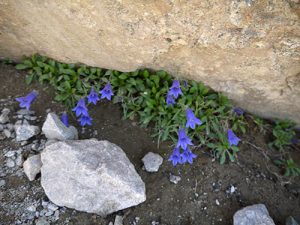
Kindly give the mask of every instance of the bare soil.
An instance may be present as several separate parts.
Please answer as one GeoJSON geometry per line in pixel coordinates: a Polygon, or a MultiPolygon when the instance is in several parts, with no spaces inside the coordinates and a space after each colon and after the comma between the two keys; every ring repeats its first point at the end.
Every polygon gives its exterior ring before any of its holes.
{"type": "MultiPolygon", "coordinates": [[[[163,143],[158,149],[155,139],[151,138],[151,130],[139,128],[136,121],[122,120],[122,110],[120,106],[104,101],[95,106],[89,108],[93,119],[93,126],[82,130],[74,118],[69,122],[77,126],[80,134],[80,139],[94,137],[101,140],[108,140],[118,145],[124,150],[145,183],[147,192],[147,200],[140,205],[116,213],[105,218],[95,215],[68,209],[61,213],[58,221],[52,224],[89,225],[106,225],[113,220],[116,214],[124,216],[124,224],[134,224],[145,225],[149,224],[174,225],[228,225],[233,223],[232,219],[235,212],[243,207],[253,204],[262,203],[266,205],[271,216],[277,225],[284,224],[285,218],[292,216],[300,222],[300,177],[289,180],[283,177],[279,176],[280,172],[268,158],[276,158],[276,151],[272,151],[267,148],[267,143],[269,139],[269,133],[263,134],[252,124],[247,134],[241,137],[242,141],[237,162],[221,165],[201,150],[197,150],[198,157],[192,165],[185,165],[173,167],[167,159],[172,150],[170,143],[163,143]],[[150,151],[162,154],[164,161],[158,173],[148,173],[142,169],[142,163],[141,158],[150,151]],[[170,174],[180,176],[181,180],[176,184],[169,181],[170,174]],[[232,194],[228,193],[231,185],[238,189],[232,194]]],[[[23,96],[34,89],[39,92],[38,98],[32,107],[38,117],[37,124],[41,127],[48,109],[57,113],[64,111],[64,106],[52,101],[54,94],[51,88],[37,84],[27,86],[24,81],[25,73],[15,70],[13,66],[7,65],[0,65],[0,98],[15,113],[18,109],[18,104],[12,100],[16,97],[23,96]]],[[[20,213],[25,210],[23,202],[29,199],[39,201],[47,199],[40,185],[40,177],[31,183],[24,174],[19,176],[13,173],[0,178],[6,180],[6,185],[0,188],[0,224],[6,225],[15,224],[20,213]]],[[[20,145],[10,140],[6,139],[0,142],[0,167],[4,165],[4,156],[1,150],[10,146],[17,149],[20,145]]],[[[296,161],[300,164],[300,150],[298,145],[290,149],[296,161]]]]}

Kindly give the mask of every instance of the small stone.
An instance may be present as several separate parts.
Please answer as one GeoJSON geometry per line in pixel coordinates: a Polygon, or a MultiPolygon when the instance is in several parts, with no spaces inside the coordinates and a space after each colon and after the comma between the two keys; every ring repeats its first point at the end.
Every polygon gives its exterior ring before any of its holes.
{"type": "Polygon", "coordinates": [[[59,218],[59,214],[60,214],[59,210],[56,210],[54,213],[55,220],[58,220],[59,218]]]}
{"type": "Polygon", "coordinates": [[[9,158],[15,156],[16,152],[14,151],[9,151],[4,154],[6,158],[7,157],[9,158]]]}
{"type": "Polygon", "coordinates": [[[25,115],[34,115],[34,111],[32,111],[24,109],[21,109],[17,111],[17,114],[20,115],[24,116],[25,115]]]}
{"type": "Polygon", "coordinates": [[[8,130],[13,131],[14,129],[14,125],[12,124],[7,124],[6,127],[8,130]]]}
{"type": "Polygon", "coordinates": [[[17,166],[22,166],[23,162],[23,158],[22,154],[19,154],[16,159],[15,162],[17,166]]]}
{"type": "Polygon", "coordinates": [[[285,225],[299,225],[299,223],[291,216],[289,216],[286,220],[286,221],[285,225]]]}
{"type": "Polygon", "coordinates": [[[36,220],[36,224],[34,225],[50,225],[50,223],[44,218],[40,218],[36,220]]]}
{"type": "Polygon", "coordinates": [[[56,205],[52,203],[49,203],[47,207],[48,209],[52,211],[56,211],[59,207],[56,205]]]}
{"type": "Polygon", "coordinates": [[[31,145],[31,149],[34,151],[37,151],[39,147],[39,144],[37,143],[35,143],[31,145]]]}
{"type": "Polygon", "coordinates": [[[27,141],[23,141],[19,144],[22,146],[28,145],[27,144],[28,142],[27,141]]]}
{"type": "Polygon", "coordinates": [[[7,167],[11,168],[15,167],[15,164],[14,159],[13,161],[10,157],[8,160],[7,158],[6,165],[7,167]]]}
{"type": "Polygon", "coordinates": [[[1,187],[5,186],[6,182],[6,181],[2,179],[1,181],[0,179],[0,187],[1,187]]]}
{"type": "Polygon", "coordinates": [[[78,139],[78,132],[76,128],[72,126],[68,127],[66,127],[55,113],[49,113],[47,116],[46,120],[43,125],[42,130],[45,135],[47,139],[65,140],[73,140],[78,139]]]}
{"type": "Polygon", "coordinates": [[[28,212],[29,211],[32,212],[36,212],[36,206],[32,205],[26,208],[28,212]]]}
{"type": "Polygon", "coordinates": [[[274,221],[272,219],[269,215],[268,211],[265,205],[263,204],[257,204],[255,205],[249,206],[244,208],[240,210],[235,213],[233,219],[234,223],[232,224],[237,225],[257,225],[261,224],[266,225],[275,225],[274,221]]]}
{"type": "Polygon", "coordinates": [[[24,162],[23,166],[24,170],[24,171],[30,181],[33,181],[38,173],[40,173],[41,167],[42,166],[41,157],[40,155],[35,155],[30,157],[24,162]]]}
{"type": "Polygon", "coordinates": [[[149,152],[144,156],[142,160],[144,164],[145,170],[148,172],[156,172],[160,169],[159,168],[163,161],[163,158],[158,154],[151,152],[149,152]]]}
{"type": "Polygon", "coordinates": [[[4,129],[4,131],[3,132],[6,137],[6,138],[10,138],[11,136],[11,131],[7,130],[9,129],[4,129]]]}
{"type": "Polygon", "coordinates": [[[16,135],[16,141],[19,142],[28,140],[36,135],[40,133],[40,130],[38,126],[29,125],[23,124],[24,125],[19,125],[15,127],[16,135]]]}
{"type": "Polygon", "coordinates": [[[114,223],[114,225],[123,225],[123,217],[122,216],[116,215],[114,223]]]}
{"type": "Polygon", "coordinates": [[[4,129],[4,127],[1,123],[0,125],[0,131],[1,133],[4,129]]]}
{"type": "Polygon", "coordinates": [[[46,217],[48,217],[52,215],[53,215],[54,212],[52,210],[48,210],[45,214],[46,217]]]}
{"type": "Polygon", "coordinates": [[[32,116],[26,115],[23,117],[27,120],[33,121],[37,119],[37,117],[36,116],[32,116]]]}
{"type": "Polygon", "coordinates": [[[175,184],[177,184],[181,179],[181,177],[171,174],[170,175],[170,179],[169,177],[170,182],[171,182],[175,184]]]}
{"type": "Polygon", "coordinates": [[[217,206],[221,205],[220,204],[219,200],[217,198],[215,201],[217,206]]]}
{"type": "Polygon", "coordinates": [[[8,115],[10,112],[10,110],[6,108],[5,107],[2,111],[2,114],[0,116],[0,123],[3,124],[8,123],[9,122],[9,118],[8,115]]]}

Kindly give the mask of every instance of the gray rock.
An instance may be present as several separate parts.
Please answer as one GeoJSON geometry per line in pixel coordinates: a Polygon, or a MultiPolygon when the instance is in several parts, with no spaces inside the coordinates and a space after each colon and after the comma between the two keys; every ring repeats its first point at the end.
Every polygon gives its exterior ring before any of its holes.
{"type": "Polygon", "coordinates": [[[11,136],[11,131],[7,129],[6,130],[5,128],[3,132],[6,137],[6,138],[10,138],[11,136]]]}
{"type": "Polygon", "coordinates": [[[149,152],[144,156],[142,160],[144,164],[145,170],[148,172],[156,172],[160,169],[159,168],[163,161],[163,158],[158,154],[151,152],[149,152]]]}
{"type": "Polygon", "coordinates": [[[286,220],[286,221],[285,225],[299,225],[299,223],[291,216],[289,216],[286,220]]]}
{"type": "Polygon", "coordinates": [[[1,187],[5,186],[6,182],[6,181],[2,179],[1,181],[0,179],[0,187],[1,187]]]}
{"type": "Polygon", "coordinates": [[[45,147],[46,147],[52,144],[57,142],[57,140],[49,140],[45,143],[45,147]]]}
{"type": "Polygon", "coordinates": [[[116,215],[114,223],[114,225],[123,225],[123,217],[122,216],[116,215]]]}
{"type": "Polygon", "coordinates": [[[15,167],[15,163],[14,160],[13,160],[10,158],[8,158],[6,162],[6,166],[10,168],[11,168],[15,167]]]}
{"type": "Polygon", "coordinates": [[[34,205],[32,205],[26,208],[26,210],[30,212],[36,212],[36,206],[34,205]]]}
{"type": "Polygon", "coordinates": [[[30,181],[33,181],[38,173],[40,173],[42,164],[41,159],[40,153],[39,155],[35,155],[28,158],[23,164],[23,168],[26,175],[30,181]]]}
{"type": "Polygon", "coordinates": [[[34,115],[34,111],[32,111],[24,109],[21,109],[17,111],[17,114],[20,115],[24,116],[27,115],[34,115]]]}
{"type": "Polygon", "coordinates": [[[242,209],[236,212],[234,215],[233,222],[234,220],[234,225],[275,225],[274,221],[272,219],[269,215],[268,211],[265,205],[263,204],[257,204],[255,205],[249,206],[242,209]]]}
{"type": "Polygon", "coordinates": [[[9,118],[8,115],[10,112],[10,110],[6,108],[5,107],[2,111],[2,114],[0,116],[0,123],[3,124],[8,123],[9,122],[9,118]]]}
{"type": "Polygon", "coordinates": [[[23,158],[22,154],[19,154],[16,159],[15,162],[17,166],[21,166],[23,163],[23,158]]]}
{"type": "Polygon", "coordinates": [[[37,218],[35,225],[50,225],[50,223],[44,218],[39,218],[38,220],[37,218]]]}
{"type": "Polygon", "coordinates": [[[58,116],[54,113],[48,113],[46,120],[43,125],[42,130],[46,137],[46,138],[50,139],[65,140],[71,140],[78,139],[78,133],[76,128],[72,126],[68,127],[65,126],[61,121],[58,116]]]}
{"type": "Polygon", "coordinates": [[[38,126],[29,125],[27,124],[22,124],[24,125],[19,125],[15,126],[16,137],[16,141],[19,142],[28,140],[36,135],[40,133],[40,130],[38,126]]]}
{"type": "Polygon", "coordinates": [[[170,181],[171,182],[175,184],[177,184],[181,179],[181,177],[171,174],[170,175],[169,179],[170,181]]]}
{"type": "Polygon", "coordinates": [[[145,185],[122,149],[114,144],[107,141],[99,141],[92,139],[88,140],[57,142],[47,146],[41,154],[42,163],[41,174],[41,184],[50,200],[58,206],[64,206],[91,213],[96,213],[102,216],[133,206],[140,204],[146,200],[145,191],[145,185]]]}

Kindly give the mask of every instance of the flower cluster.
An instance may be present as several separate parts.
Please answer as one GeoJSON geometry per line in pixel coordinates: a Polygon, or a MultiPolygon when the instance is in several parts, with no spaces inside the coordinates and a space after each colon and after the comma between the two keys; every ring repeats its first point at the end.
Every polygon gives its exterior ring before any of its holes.
{"type": "Polygon", "coordinates": [[[175,100],[177,99],[179,95],[183,95],[182,90],[181,92],[180,84],[178,80],[174,80],[171,87],[170,88],[168,93],[166,99],[167,106],[173,105],[175,104],[175,100]]]}
{"type": "MultiPolygon", "coordinates": [[[[89,115],[87,107],[85,103],[85,98],[83,98],[79,100],[76,106],[77,107],[74,107],[72,111],[74,111],[77,117],[81,116],[80,117],[78,121],[80,122],[81,126],[90,125],[92,125],[92,119],[89,115]]],[[[105,87],[99,92],[101,95],[101,99],[104,99],[111,100],[111,97],[114,95],[110,84],[109,83],[105,85],[105,87]]],[[[94,87],[92,87],[90,92],[88,96],[87,94],[87,100],[88,104],[92,103],[92,104],[96,105],[99,100],[100,100],[99,97],[98,93],[95,91],[94,87]]]]}
{"type": "MultiPolygon", "coordinates": [[[[174,166],[178,164],[183,164],[187,162],[191,164],[194,161],[192,160],[198,156],[190,150],[189,146],[193,146],[192,140],[188,136],[186,132],[183,128],[180,128],[178,132],[178,141],[176,146],[173,151],[173,152],[169,158],[173,165],[174,166]]],[[[175,104],[175,100],[177,99],[179,95],[183,95],[183,94],[180,88],[180,84],[178,80],[174,80],[172,85],[168,92],[166,100],[167,106],[175,104]]],[[[202,121],[196,117],[191,108],[187,108],[186,113],[186,128],[195,129],[197,125],[201,125],[202,121]]],[[[240,140],[234,133],[230,128],[227,132],[227,139],[229,146],[233,146],[233,145],[237,146],[240,140]]],[[[242,116],[244,112],[241,108],[237,108],[233,111],[239,116],[242,116]]],[[[189,87],[184,83],[185,88],[189,87]]]]}

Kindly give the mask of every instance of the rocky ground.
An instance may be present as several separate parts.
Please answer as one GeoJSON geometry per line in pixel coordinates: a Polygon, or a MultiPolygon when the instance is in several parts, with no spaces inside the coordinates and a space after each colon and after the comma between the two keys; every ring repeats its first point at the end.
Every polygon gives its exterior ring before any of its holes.
{"type": "MultiPolygon", "coordinates": [[[[253,126],[243,138],[237,162],[221,166],[207,155],[198,150],[198,158],[193,165],[186,165],[174,167],[167,160],[171,150],[169,143],[164,143],[157,149],[156,141],[151,138],[149,130],[138,127],[136,122],[122,120],[120,107],[104,101],[90,109],[93,120],[93,126],[82,129],[72,117],[69,122],[78,128],[80,139],[95,138],[99,140],[107,140],[120,146],[124,151],[145,183],[147,200],[140,205],[114,213],[104,218],[97,215],[56,206],[47,198],[40,183],[41,179],[39,175],[34,181],[29,181],[24,172],[23,163],[28,157],[38,154],[44,150],[47,139],[40,131],[48,113],[53,112],[58,114],[65,110],[63,106],[52,101],[53,93],[51,89],[35,84],[28,87],[24,82],[24,74],[16,71],[12,66],[0,65],[0,72],[1,87],[0,92],[0,110],[8,115],[0,123],[0,225],[23,224],[36,224],[40,225],[55,224],[88,224],[106,225],[118,219],[117,215],[122,216],[124,225],[173,225],[178,224],[182,225],[203,224],[228,225],[233,223],[233,216],[236,211],[246,206],[259,203],[265,204],[276,225],[284,224],[287,217],[292,216],[300,222],[300,178],[288,180],[279,176],[279,171],[273,164],[268,161],[269,153],[276,154],[267,149],[268,134],[264,135],[253,126]],[[158,172],[149,173],[143,169],[143,163],[142,158],[149,152],[159,153],[163,158],[163,162],[158,172]],[[18,105],[14,100],[15,97],[23,96],[33,89],[39,92],[36,102],[32,106],[32,112],[19,110],[18,105]],[[28,140],[15,140],[24,133],[17,131],[16,125],[25,124],[32,134],[28,140]]],[[[299,146],[292,149],[293,159],[300,161],[299,146]]]]}

